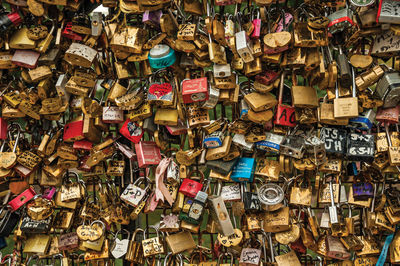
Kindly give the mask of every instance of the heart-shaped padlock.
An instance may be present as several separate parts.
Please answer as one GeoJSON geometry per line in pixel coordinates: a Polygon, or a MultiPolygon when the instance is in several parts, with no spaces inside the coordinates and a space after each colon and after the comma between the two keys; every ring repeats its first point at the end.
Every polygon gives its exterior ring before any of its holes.
{"type": "Polygon", "coordinates": [[[125,231],[128,235],[129,236],[125,239],[122,239],[122,240],[118,238],[118,235],[121,230],[117,231],[115,235],[115,240],[113,245],[111,249],[111,254],[112,254],[114,258],[118,259],[125,255],[126,254],[128,249],[130,236],[130,232],[128,230],[124,229],[121,231],[125,231]]]}

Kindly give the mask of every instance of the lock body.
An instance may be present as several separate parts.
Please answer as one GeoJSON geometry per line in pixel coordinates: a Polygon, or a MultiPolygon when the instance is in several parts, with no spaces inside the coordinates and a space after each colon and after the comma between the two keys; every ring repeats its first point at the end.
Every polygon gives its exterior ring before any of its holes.
{"type": "Polygon", "coordinates": [[[345,154],[347,147],[346,142],[347,144],[347,133],[345,130],[333,128],[328,128],[326,127],[321,129],[321,140],[325,142],[325,148],[327,153],[345,154]]]}
{"type": "Polygon", "coordinates": [[[351,133],[348,135],[347,144],[347,158],[350,160],[359,161],[372,162],[374,158],[375,146],[374,140],[374,136],[370,134],[351,133]]]}
{"type": "Polygon", "coordinates": [[[254,60],[254,56],[252,54],[252,50],[250,46],[250,43],[245,31],[240,31],[235,34],[236,45],[236,49],[239,55],[245,63],[248,63],[254,60]]]}
{"type": "Polygon", "coordinates": [[[384,108],[388,108],[396,106],[400,100],[400,75],[397,71],[393,73],[385,73],[381,79],[378,82],[376,86],[376,95],[381,98],[384,102],[383,106],[384,108]]]}

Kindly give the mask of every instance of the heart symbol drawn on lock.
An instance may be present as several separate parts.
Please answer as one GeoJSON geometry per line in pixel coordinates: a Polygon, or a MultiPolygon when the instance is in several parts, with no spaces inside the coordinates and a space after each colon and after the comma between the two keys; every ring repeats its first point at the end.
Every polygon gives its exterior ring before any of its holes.
{"type": "Polygon", "coordinates": [[[103,235],[103,231],[102,227],[96,224],[91,224],[93,225],[80,225],[77,229],[77,234],[79,238],[80,239],[86,241],[86,240],[95,241],[99,239],[103,235]]]}
{"type": "Polygon", "coordinates": [[[118,239],[115,239],[114,245],[111,252],[112,256],[117,259],[120,258],[126,254],[128,248],[129,242],[129,241],[130,240],[126,239],[121,240],[117,238],[118,239]]]}
{"type": "Polygon", "coordinates": [[[13,167],[15,165],[17,157],[15,153],[13,152],[1,152],[0,155],[0,167],[2,168],[9,169],[13,167]]]}
{"type": "Polygon", "coordinates": [[[225,236],[219,233],[217,237],[217,239],[221,245],[225,246],[226,247],[237,246],[241,241],[243,237],[243,234],[241,230],[237,228],[234,229],[234,234],[229,236],[225,236]]]}
{"type": "Polygon", "coordinates": [[[168,94],[172,92],[172,88],[171,84],[167,83],[162,83],[164,84],[154,84],[150,86],[149,91],[150,94],[154,95],[159,99],[168,94]]]}

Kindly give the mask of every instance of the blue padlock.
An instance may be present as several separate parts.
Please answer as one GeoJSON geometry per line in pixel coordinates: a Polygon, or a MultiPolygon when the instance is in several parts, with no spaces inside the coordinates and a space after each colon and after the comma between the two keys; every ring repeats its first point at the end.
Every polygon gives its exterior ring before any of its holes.
{"type": "Polygon", "coordinates": [[[255,158],[242,157],[238,159],[238,160],[232,171],[231,178],[233,181],[238,182],[253,182],[255,166],[255,158]]]}
{"type": "Polygon", "coordinates": [[[362,113],[357,117],[349,119],[349,124],[352,126],[361,130],[370,130],[372,127],[376,117],[376,112],[372,109],[370,109],[362,113]]]}
{"type": "Polygon", "coordinates": [[[159,69],[168,67],[174,64],[176,60],[176,56],[174,50],[169,47],[168,45],[162,44],[158,44],[150,50],[148,58],[149,60],[150,66],[155,69],[159,69]]]}

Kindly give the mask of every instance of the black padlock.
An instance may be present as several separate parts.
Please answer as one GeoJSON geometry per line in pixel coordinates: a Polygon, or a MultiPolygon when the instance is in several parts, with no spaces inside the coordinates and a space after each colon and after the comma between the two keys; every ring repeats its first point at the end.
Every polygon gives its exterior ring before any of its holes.
{"type": "Polygon", "coordinates": [[[258,197],[258,194],[256,193],[247,191],[247,187],[245,183],[241,184],[242,188],[242,192],[243,198],[244,208],[246,212],[257,212],[261,210],[261,203],[258,197]]]}
{"type": "Polygon", "coordinates": [[[349,132],[347,140],[347,151],[346,155],[348,160],[353,161],[362,161],[371,163],[374,159],[375,146],[374,137],[372,134],[350,133],[349,132]]]}
{"type": "Polygon", "coordinates": [[[207,161],[206,166],[207,167],[210,169],[215,171],[223,175],[228,175],[232,170],[237,161],[237,158],[234,159],[230,161],[225,161],[222,159],[217,160],[207,161]]]}
{"type": "Polygon", "coordinates": [[[325,142],[325,145],[326,153],[343,154],[346,152],[346,147],[347,133],[345,130],[325,127],[321,129],[320,136],[321,140],[325,142]]]}

